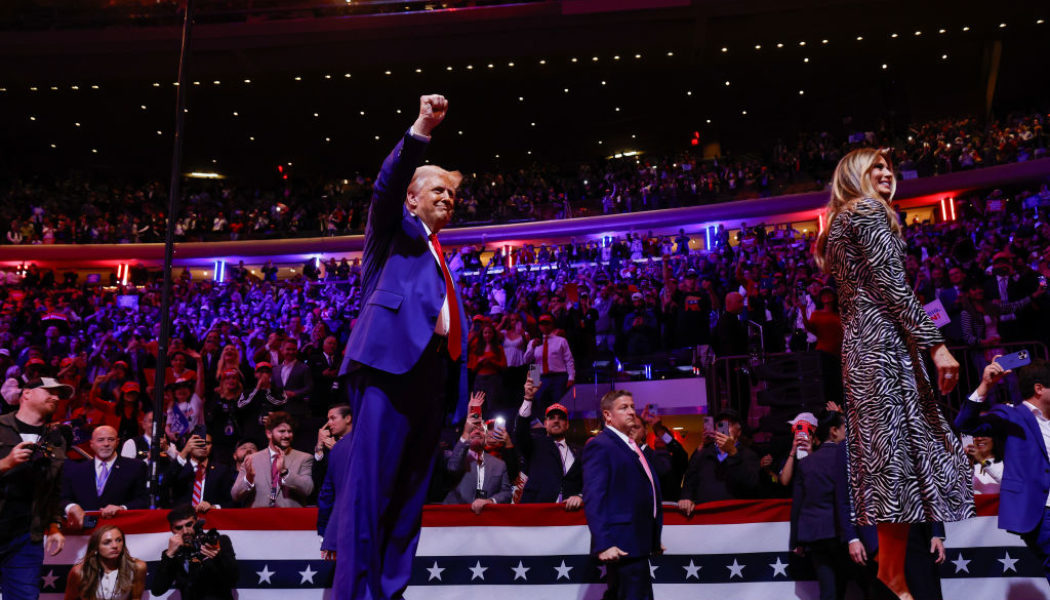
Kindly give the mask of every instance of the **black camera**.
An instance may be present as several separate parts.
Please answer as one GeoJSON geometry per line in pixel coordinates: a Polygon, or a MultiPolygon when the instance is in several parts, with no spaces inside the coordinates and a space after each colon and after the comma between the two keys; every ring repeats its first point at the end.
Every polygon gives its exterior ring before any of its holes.
{"type": "Polygon", "coordinates": [[[193,531],[188,540],[184,539],[184,543],[179,552],[183,557],[193,561],[200,561],[206,558],[201,551],[202,547],[206,545],[213,546],[218,546],[220,539],[220,533],[214,528],[205,531],[205,520],[199,519],[195,522],[193,531]]]}

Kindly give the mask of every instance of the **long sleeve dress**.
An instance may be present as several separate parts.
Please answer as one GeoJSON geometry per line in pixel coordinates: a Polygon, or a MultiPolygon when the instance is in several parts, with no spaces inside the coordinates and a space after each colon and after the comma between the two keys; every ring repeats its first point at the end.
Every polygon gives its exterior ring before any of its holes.
{"type": "Polygon", "coordinates": [[[959,521],[974,516],[972,473],[957,435],[953,432],[940,409],[923,361],[923,354],[944,339],[906,282],[904,266],[905,242],[893,232],[881,202],[871,198],[859,200],[853,209],[841,212],[830,226],[826,255],[829,270],[837,282],[844,332],[842,354],[851,497],[857,525],[889,522],[959,521]]]}

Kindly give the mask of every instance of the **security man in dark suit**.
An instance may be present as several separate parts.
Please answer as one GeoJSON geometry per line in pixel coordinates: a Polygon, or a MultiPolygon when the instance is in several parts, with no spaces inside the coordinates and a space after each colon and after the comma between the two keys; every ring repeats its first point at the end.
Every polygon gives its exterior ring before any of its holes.
{"type": "Polygon", "coordinates": [[[566,436],[569,425],[566,407],[558,403],[550,405],[546,410],[543,430],[531,428],[532,402],[538,389],[530,379],[525,382],[524,400],[517,417],[513,435],[514,443],[525,460],[528,478],[521,496],[521,503],[544,503],[563,502],[566,510],[578,510],[582,505],[582,463],[579,449],[567,443],[566,436]]]}
{"type": "Polygon", "coordinates": [[[591,536],[591,553],[606,564],[609,589],[613,597],[622,600],[650,600],[654,597],[648,560],[650,556],[662,553],[664,549],[661,543],[662,519],[661,495],[654,469],[630,435],[640,423],[635,413],[632,393],[614,389],[603,396],[600,405],[606,428],[586,444],[583,453],[584,508],[591,536]]]}

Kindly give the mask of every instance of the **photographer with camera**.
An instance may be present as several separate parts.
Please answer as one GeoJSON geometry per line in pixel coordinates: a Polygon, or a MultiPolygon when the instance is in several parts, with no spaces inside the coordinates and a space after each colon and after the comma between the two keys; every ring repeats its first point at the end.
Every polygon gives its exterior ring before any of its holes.
{"type": "Polygon", "coordinates": [[[219,534],[215,528],[205,531],[205,521],[197,518],[197,513],[193,506],[186,504],[173,509],[166,515],[172,532],[167,548],[162,554],[150,590],[152,595],[159,596],[172,589],[179,590],[182,600],[232,600],[238,577],[236,556],[229,536],[219,534]]]}
{"type": "Polygon", "coordinates": [[[62,515],[58,492],[60,474],[66,453],[66,442],[56,429],[48,429],[47,424],[60,399],[69,399],[74,389],[49,377],[28,381],[22,391],[17,412],[0,416],[0,588],[8,600],[36,599],[39,595],[40,572],[45,550],[52,556],[62,551],[65,539],[60,530],[62,515]]]}

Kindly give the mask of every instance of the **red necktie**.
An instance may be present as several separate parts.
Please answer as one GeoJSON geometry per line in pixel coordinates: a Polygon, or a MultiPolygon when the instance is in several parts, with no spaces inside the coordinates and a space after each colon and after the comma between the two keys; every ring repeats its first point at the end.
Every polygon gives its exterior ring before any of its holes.
{"type": "Polygon", "coordinates": [[[542,374],[549,374],[549,357],[548,336],[544,336],[543,346],[542,365],[542,374]]]}
{"type": "Polygon", "coordinates": [[[449,308],[448,348],[450,356],[454,362],[459,359],[462,349],[461,329],[458,303],[456,298],[451,276],[446,264],[442,248],[435,233],[431,233],[428,238],[433,245],[438,256],[446,286],[446,292],[449,308]]]}
{"type": "Polygon", "coordinates": [[[203,489],[206,471],[206,467],[203,462],[197,464],[195,475],[195,480],[192,495],[192,505],[197,506],[202,500],[203,489]]]}

